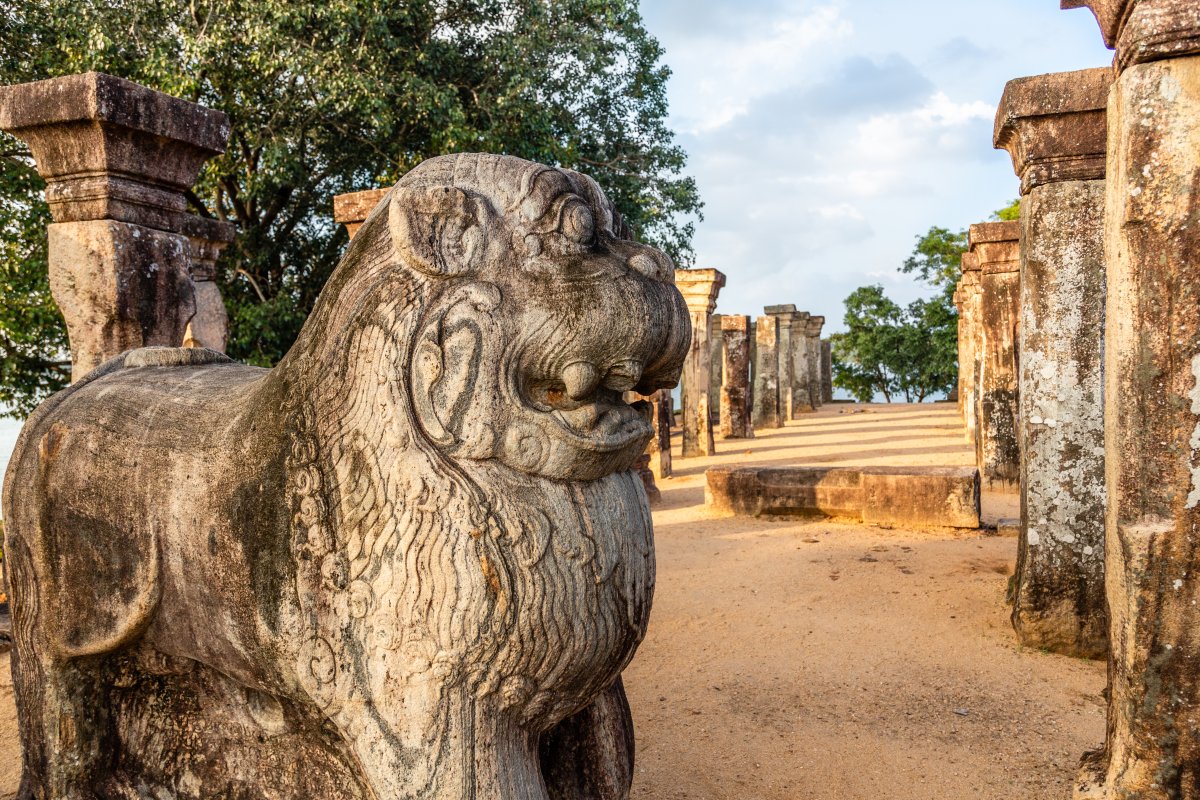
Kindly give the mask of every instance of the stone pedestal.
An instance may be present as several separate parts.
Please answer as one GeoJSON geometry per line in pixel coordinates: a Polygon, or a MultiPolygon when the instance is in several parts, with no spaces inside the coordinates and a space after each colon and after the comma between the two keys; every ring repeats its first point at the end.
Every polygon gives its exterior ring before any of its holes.
{"type": "Polygon", "coordinates": [[[779,334],[778,317],[768,315],[758,317],[755,327],[755,348],[752,423],[755,428],[783,428],[784,422],[780,407],[779,360],[779,334]]]}
{"type": "MultiPolygon", "coordinates": [[[[73,380],[81,377],[103,361],[127,349],[149,345],[180,346],[198,303],[191,276],[194,259],[184,227],[189,217],[185,196],[206,160],[223,151],[230,132],[226,115],[105,74],[88,73],[0,88],[0,128],[29,143],[39,173],[47,182],[46,196],[54,222],[49,228],[49,268],[52,293],[64,314],[71,346],[73,380]]],[[[204,309],[215,313],[211,291],[201,292],[204,309]]]]}
{"type": "Polygon", "coordinates": [[[380,188],[336,195],[333,201],[335,222],[344,225],[351,240],[365,220],[391,188],[380,188]]]}
{"type": "Polygon", "coordinates": [[[1017,420],[1019,412],[1017,350],[1019,315],[1019,222],[974,223],[969,230],[969,245],[979,264],[981,291],[979,325],[982,348],[978,373],[976,457],[984,487],[997,491],[1016,491],[1019,483],[1020,459],[1017,420]]]}
{"type": "Polygon", "coordinates": [[[1200,8],[1190,0],[1110,0],[1086,3],[1098,14],[1109,46],[1116,45],[1119,74],[1109,96],[1105,239],[1108,284],[1105,351],[1105,430],[1107,493],[1105,573],[1110,640],[1107,746],[1089,757],[1076,788],[1076,798],[1164,800],[1200,794],[1200,598],[1200,507],[1200,247],[1196,208],[1200,208],[1200,8]]]}
{"type": "Polygon", "coordinates": [[[1106,136],[1105,111],[1113,70],[1102,68],[1017,79],[1008,83],[996,118],[995,145],[1010,152],[1022,190],[1019,377],[1021,460],[1021,528],[1016,571],[1011,590],[1013,626],[1022,645],[1075,656],[1102,657],[1108,649],[1104,589],[1104,484],[1103,367],[1105,266],[1103,246],[1106,136]]]}
{"type": "Polygon", "coordinates": [[[228,317],[216,279],[216,263],[222,250],[233,240],[236,234],[236,226],[231,223],[207,218],[193,216],[186,219],[183,224],[183,233],[187,236],[191,251],[192,262],[190,271],[194,286],[196,305],[196,310],[185,331],[183,345],[191,347],[205,347],[222,353],[226,350],[228,335],[228,317]]]}
{"type": "Polygon", "coordinates": [[[805,352],[807,363],[809,398],[810,407],[815,410],[821,406],[823,401],[821,367],[821,341],[820,336],[825,319],[823,316],[810,315],[806,324],[806,347],[805,352]]]}
{"type": "Polygon", "coordinates": [[[690,314],[693,334],[690,350],[683,369],[681,398],[682,458],[715,454],[715,446],[710,405],[711,364],[710,319],[716,304],[718,293],[725,283],[725,275],[716,269],[691,269],[675,271],[676,286],[683,296],[690,314]]]}
{"type": "Polygon", "coordinates": [[[750,319],[744,315],[724,315],[721,321],[721,331],[724,342],[723,355],[723,378],[720,397],[720,429],[723,438],[754,438],[749,405],[750,383],[749,337],[750,319]]]}
{"type": "Polygon", "coordinates": [[[832,368],[832,345],[831,340],[827,339],[820,340],[821,360],[821,377],[822,403],[831,403],[833,399],[832,368]]]}

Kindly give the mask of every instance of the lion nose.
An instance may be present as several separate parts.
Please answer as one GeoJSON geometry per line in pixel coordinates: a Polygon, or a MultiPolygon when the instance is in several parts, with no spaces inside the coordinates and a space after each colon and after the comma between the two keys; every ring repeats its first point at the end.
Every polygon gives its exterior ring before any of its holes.
{"type": "Polygon", "coordinates": [[[674,266],[669,257],[665,254],[647,247],[634,244],[638,249],[626,259],[626,264],[630,269],[654,280],[670,283],[674,283],[674,266]]]}
{"type": "Polygon", "coordinates": [[[609,368],[604,378],[604,384],[606,388],[620,392],[628,391],[634,388],[640,380],[643,368],[640,362],[632,360],[626,360],[618,363],[609,368]]]}
{"type": "Polygon", "coordinates": [[[578,361],[570,364],[564,369],[561,377],[567,395],[573,400],[581,400],[589,396],[595,391],[600,379],[599,372],[595,365],[585,361],[578,361]]]}

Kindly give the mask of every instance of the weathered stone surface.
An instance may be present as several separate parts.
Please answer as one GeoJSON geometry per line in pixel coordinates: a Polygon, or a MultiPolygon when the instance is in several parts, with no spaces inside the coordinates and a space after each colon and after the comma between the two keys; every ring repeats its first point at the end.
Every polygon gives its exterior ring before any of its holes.
{"type": "Polygon", "coordinates": [[[725,275],[716,269],[675,270],[675,282],[687,305],[691,320],[692,339],[688,357],[684,365],[681,396],[681,425],[682,435],[681,458],[715,454],[715,447],[710,400],[712,348],[708,338],[711,332],[711,318],[719,291],[725,284],[725,275]]]}
{"type": "Polygon", "coordinates": [[[377,207],[389,191],[387,187],[337,195],[333,198],[334,216],[335,222],[344,225],[351,240],[373,210],[377,207]]]}
{"type": "Polygon", "coordinates": [[[820,341],[821,355],[821,378],[822,400],[825,403],[831,403],[833,399],[832,368],[832,344],[830,339],[824,339],[820,341]]]}
{"type": "Polygon", "coordinates": [[[978,428],[979,394],[979,371],[982,349],[982,340],[980,320],[982,299],[981,278],[977,256],[971,252],[962,253],[961,262],[962,276],[959,283],[960,316],[958,329],[959,403],[963,418],[967,441],[975,443],[979,434],[978,428]]]}
{"type": "Polygon", "coordinates": [[[434,799],[626,798],[632,776],[632,725],[619,677],[645,632],[654,578],[651,520],[635,466],[653,433],[642,412],[621,401],[628,389],[647,394],[675,385],[692,336],[667,256],[617,235],[612,207],[592,180],[509,157],[464,154],[431,159],[405,175],[334,272],[289,354],[272,370],[244,366],[202,349],[150,348],[127,352],[47,401],[26,423],[4,485],[5,563],[13,603],[15,688],[24,756],[23,798],[148,797],[276,800],[419,797],[434,799]]]}
{"type": "Polygon", "coordinates": [[[778,317],[768,315],[757,317],[755,337],[756,341],[752,421],[755,428],[779,428],[784,426],[784,419],[780,407],[779,360],[780,345],[778,317]]]}
{"type": "Polygon", "coordinates": [[[813,412],[810,365],[810,342],[808,331],[810,316],[809,312],[796,312],[791,317],[790,335],[791,347],[790,358],[791,394],[791,404],[789,410],[789,419],[798,419],[800,415],[813,412]]]}
{"type": "Polygon", "coordinates": [[[822,405],[821,348],[820,335],[826,318],[816,315],[810,315],[806,322],[806,343],[805,352],[808,377],[809,404],[814,411],[822,405]]]}
{"type": "Polygon", "coordinates": [[[227,115],[102,73],[92,72],[0,88],[0,128],[29,143],[40,175],[47,181],[47,200],[56,223],[110,219],[168,231],[178,231],[186,214],[185,192],[192,186],[204,161],[224,151],[229,132],[227,115]]]}
{"type": "Polygon", "coordinates": [[[53,223],[48,226],[49,279],[52,295],[65,317],[72,354],[72,378],[76,381],[108,358],[132,348],[154,345],[182,345],[187,326],[198,308],[190,272],[193,263],[191,246],[185,236],[111,220],[96,221],[53,223]]]}
{"type": "Polygon", "coordinates": [[[1107,46],[1117,50],[1116,64],[1120,70],[1134,64],[1200,53],[1200,9],[1193,0],[1062,0],[1061,9],[1087,7],[1092,10],[1098,21],[1107,46]]]}
{"type": "Polygon", "coordinates": [[[1019,314],[1019,222],[974,223],[969,230],[970,251],[978,260],[981,291],[979,324],[982,349],[978,371],[976,452],[981,476],[987,488],[1004,491],[1016,491],[1019,479],[1020,457],[1017,421],[1019,412],[1018,395],[1017,341],[1019,314]]]}
{"type": "Polygon", "coordinates": [[[720,416],[721,390],[724,380],[723,372],[724,366],[724,341],[722,323],[723,315],[714,313],[710,317],[710,343],[711,347],[710,368],[709,399],[709,408],[715,425],[719,425],[720,416]]]}
{"type": "Polygon", "coordinates": [[[1106,137],[1105,112],[1113,76],[1112,68],[1098,68],[1020,78],[1008,82],[998,108],[994,130],[994,147],[1008,150],[1021,183],[1022,196],[1042,184],[1074,180],[1089,181],[1103,178],[1106,153],[1106,137]]]}
{"type": "Polygon", "coordinates": [[[230,223],[208,218],[190,216],[183,221],[182,231],[188,238],[192,256],[191,276],[194,283],[196,310],[184,334],[183,345],[189,347],[203,347],[219,352],[225,352],[228,335],[228,317],[216,279],[216,263],[221,251],[233,240],[236,234],[236,226],[230,223]]]}
{"type": "Polygon", "coordinates": [[[1099,69],[1024,78],[1009,82],[997,113],[995,144],[1009,151],[1022,186],[1020,363],[1019,368],[1022,518],[1016,570],[1010,593],[1015,631],[1023,645],[1077,656],[1102,657],[1107,649],[1103,564],[1105,499],[1104,482],[1103,371],[1105,266],[1103,246],[1106,136],[1105,111],[1113,71],[1099,69]]]}
{"type": "Polygon", "coordinates": [[[749,339],[750,319],[744,315],[723,315],[721,321],[721,333],[724,341],[723,356],[724,365],[722,371],[723,379],[720,398],[720,429],[723,438],[754,438],[749,405],[750,381],[749,339]]]}
{"type": "Polygon", "coordinates": [[[977,528],[979,524],[979,477],[977,469],[960,467],[711,467],[706,472],[706,504],[715,511],[742,516],[785,515],[847,517],[873,524],[899,526],[977,528]]]}
{"type": "Polygon", "coordinates": [[[1186,798],[1200,795],[1200,654],[1200,561],[1195,534],[1200,523],[1200,461],[1196,454],[1200,425],[1200,244],[1196,222],[1200,201],[1200,55],[1129,65],[1118,78],[1110,99],[1105,241],[1108,287],[1105,363],[1105,437],[1108,499],[1105,560],[1110,639],[1108,734],[1105,750],[1088,759],[1076,796],[1109,800],[1186,798]]]}
{"type": "Polygon", "coordinates": [[[135,346],[184,344],[185,339],[224,348],[227,324],[218,289],[213,285],[196,292],[192,280],[211,281],[217,253],[234,235],[228,223],[201,220],[185,212],[186,196],[205,160],[223,151],[230,129],[225,115],[103,73],[88,73],[0,88],[0,128],[28,142],[39,173],[47,182],[46,196],[55,222],[49,229],[49,268],[52,292],[66,322],[71,345],[73,378],[77,379],[105,360],[135,346]],[[198,312],[196,325],[189,337],[187,323],[198,312]]]}
{"type": "Polygon", "coordinates": [[[775,318],[778,332],[778,363],[779,411],[782,423],[793,417],[794,396],[795,392],[794,379],[794,363],[793,322],[797,314],[795,304],[778,304],[764,307],[764,312],[775,318]]]}
{"type": "Polygon", "coordinates": [[[648,445],[647,452],[650,457],[649,467],[655,478],[660,479],[672,476],[671,445],[671,429],[673,422],[673,403],[670,390],[663,389],[655,392],[646,399],[651,408],[651,423],[655,433],[648,445]]]}

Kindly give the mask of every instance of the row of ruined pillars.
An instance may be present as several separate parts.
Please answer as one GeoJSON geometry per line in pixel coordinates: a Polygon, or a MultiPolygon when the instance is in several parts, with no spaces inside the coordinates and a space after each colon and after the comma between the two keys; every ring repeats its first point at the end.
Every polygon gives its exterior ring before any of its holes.
{"type": "Polygon", "coordinates": [[[985,487],[1021,494],[1017,567],[1009,589],[1013,626],[1022,645],[1071,655],[1109,658],[1105,746],[1085,756],[1073,793],[1077,800],[1164,800],[1200,796],[1200,420],[1200,12],[1193,0],[1062,0],[1063,8],[1090,7],[1116,56],[1110,67],[1016,79],[1007,84],[996,115],[993,146],[1008,151],[1020,184],[1020,221],[972,225],[955,299],[959,312],[959,404],[985,487]]]}

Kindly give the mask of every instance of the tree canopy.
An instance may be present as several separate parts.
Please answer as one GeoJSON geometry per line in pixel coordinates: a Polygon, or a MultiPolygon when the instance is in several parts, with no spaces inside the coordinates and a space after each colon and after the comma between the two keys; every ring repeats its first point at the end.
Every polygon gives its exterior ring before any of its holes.
{"type": "MultiPolygon", "coordinates": [[[[92,70],[107,72],[227,113],[233,128],[227,153],[209,162],[189,199],[193,212],[238,223],[239,237],[222,256],[218,277],[230,316],[229,354],[252,363],[270,365],[286,351],[345,246],[345,233],[331,221],[333,194],[386,185],[429,156],[462,150],[505,153],[588,172],[600,182],[640,238],[666,250],[684,266],[692,261],[691,239],[701,206],[694,181],[683,173],[686,156],[667,127],[663,49],[643,28],[636,0],[417,0],[388,4],[344,0],[27,0],[0,10],[0,83],[15,83],[92,70]]],[[[0,144],[0,403],[21,414],[66,380],[64,328],[46,284],[43,188],[21,143],[4,136],[0,144]]]]}

